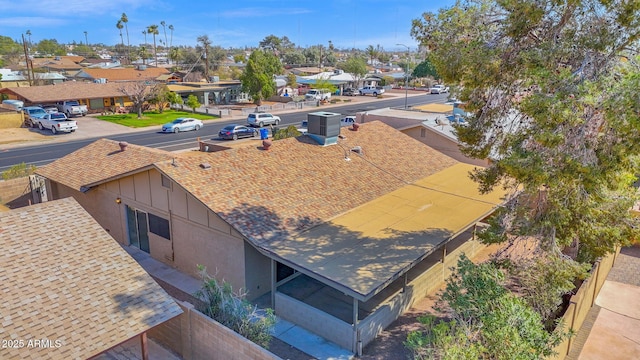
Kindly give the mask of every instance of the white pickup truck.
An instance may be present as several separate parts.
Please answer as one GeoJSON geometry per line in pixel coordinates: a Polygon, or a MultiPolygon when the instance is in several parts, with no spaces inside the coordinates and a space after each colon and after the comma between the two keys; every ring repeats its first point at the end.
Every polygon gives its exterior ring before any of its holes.
{"type": "Polygon", "coordinates": [[[367,95],[369,94],[377,97],[379,95],[383,94],[385,91],[383,87],[379,86],[365,86],[361,88],[358,91],[360,95],[367,95]]]}
{"type": "Polygon", "coordinates": [[[68,119],[64,113],[58,112],[60,113],[50,113],[36,119],[38,126],[40,130],[48,129],[54,134],[61,132],[66,132],[68,133],[73,132],[78,129],[76,121],[68,119]]]}
{"type": "Polygon", "coordinates": [[[86,105],[82,105],[76,100],[69,100],[67,101],[60,101],[56,103],[56,108],[57,106],[59,112],[65,113],[68,118],[75,116],[83,116],[87,115],[88,110],[86,105]]]}

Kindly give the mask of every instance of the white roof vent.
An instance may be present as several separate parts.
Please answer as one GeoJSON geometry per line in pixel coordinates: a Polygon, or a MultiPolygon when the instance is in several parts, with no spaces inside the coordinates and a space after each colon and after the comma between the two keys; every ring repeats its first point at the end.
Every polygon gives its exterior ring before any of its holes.
{"type": "Polygon", "coordinates": [[[362,155],[363,155],[363,151],[361,146],[356,146],[352,148],[351,147],[351,151],[357,154],[362,155]]]}

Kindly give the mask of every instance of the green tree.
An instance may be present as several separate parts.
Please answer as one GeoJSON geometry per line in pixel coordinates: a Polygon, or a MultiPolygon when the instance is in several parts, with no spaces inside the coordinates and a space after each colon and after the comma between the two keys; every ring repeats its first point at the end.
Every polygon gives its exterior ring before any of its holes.
{"type": "Polygon", "coordinates": [[[192,108],[192,110],[195,114],[196,109],[200,107],[201,105],[198,99],[195,95],[191,94],[190,94],[187,99],[186,105],[191,108],[192,108]]]}
{"type": "Polygon", "coordinates": [[[273,53],[260,50],[254,50],[251,54],[242,75],[240,77],[243,91],[249,94],[252,98],[255,104],[260,105],[262,100],[276,94],[276,86],[273,76],[282,72],[282,65],[277,57],[273,53]]]}
{"type": "Polygon", "coordinates": [[[42,39],[35,47],[36,51],[43,55],[63,55],[66,53],[63,45],[59,44],[56,39],[42,39]]]}
{"type": "Polygon", "coordinates": [[[36,171],[36,166],[29,164],[28,166],[25,162],[18,164],[12,166],[8,169],[1,173],[4,180],[8,180],[27,176],[31,175],[36,171]]]}
{"type": "Polygon", "coordinates": [[[568,335],[557,331],[549,333],[545,329],[540,315],[527,305],[525,301],[512,294],[504,286],[505,276],[497,266],[492,263],[487,263],[476,265],[463,255],[459,260],[456,271],[446,282],[446,288],[439,296],[439,305],[448,309],[452,319],[450,324],[436,325],[434,321],[425,318],[421,322],[428,327],[427,332],[414,332],[409,335],[405,344],[416,354],[430,354],[435,356],[424,358],[453,358],[472,359],[487,358],[500,360],[521,359],[537,360],[552,355],[554,348],[568,335]],[[468,358],[469,353],[474,356],[468,358]]]}
{"type": "Polygon", "coordinates": [[[158,92],[157,86],[151,86],[147,85],[144,81],[139,81],[137,82],[130,82],[124,83],[118,87],[118,91],[127,97],[132,102],[134,111],[137,113],[137,118],[140,119],[142,118],[142,113],[143,105],[149,100],[154,98],[158,92]]]}
{"type": "Polygon", "coordinates": [[[295,74],[291,73],[287,74],[287,86],[294,88],[297,87],[297,77],[295,74]]]}
{"type": "Polygon", "coordinates": [[[338,67],[348,73],[352,74],[355,78],[356,86],[358,86],[359,80],[367,74],[367,69],[366,60],[361,56],[355,55],[349,57],[345,62],[338,64],[338,67]]]}
{"type": "Polygon", "coordinates": [[[156,106],[159,113],[163,113],[164,109],[175,102],[171,102],[178,100],[175,98],[181,98],[176,94],[168,89],[167,84],[159,84],[154,87],[154,93],[149,97],[148,102],[156,106]]]}
{"type": "Polygon", "coordinates": [[[433,66],[429,60],[425,60],[419,64],[413,69],[412,74],[411,72],[412,77],[419,78],[431,77],[435,79],[439,78],[438,77],[437,73],[434,66],[433,66]]]}
{"type": "Polygon", "coordinates": [[[306,58],[302,51],[296,50],[289,50],[284,53],[282,57],[283,63],[287,64],[288,65],[298,65],[306,63],[306,58]]]}
{"type": "Polygon", "coordinates": [[[570,246],[580,261],[590,261],[640,236],[639,218],[633,218],[628,210],[639,197],[631,186],[639,174],[640,110],[637,94],[640,78],[636,50],[640,33],[640,2],[615,0],[586,1],[468,0],[414,20],[411,33],[430,53],[429,57],[437,72],[447,83],[462,84],[460,99],[466,102],[465,110],[473,114],[469,126],[456,131],[464,153],[475,158],[493,157],[494,161],[489,167],[476,171],[473,176],[483,192],[498,186],[507,186],[514,194],[506,206],[497,213],[491,227],[482,236],[485,241],[512,241],[522,236],[531,236],[540,239],[543,247],[557,253],[570,246]]]}
{"type": "Polygon", "coordinates": [[[380,45],[377,45],[377,47],[372,46],[374,45],[369,45],[365,50],[366,54],[369,56],[370,64],[371,65],[375,64],[374,63],[374,58],[375,60],[378,56],[380,52],[379,49],[380,49],[380,45]]]}
{"type": "Polygon", "coordinates": [[[287,127],[282,129],[278,129],[273,136],[273,140],[278,140],[287,138],[292,137],[296,137],[302,135],[300,131],[299,132],[295,125],[291,125],[287,127]]]}
{"type": "Polygon", "coordinates": [[[277,54],[281,52],[282,48],[282,40],[278,37],[272,34],[267,36],[263,39],[263,40],[259,42],[259,47],[265,50],[268,50],[273,52],[277,54]]]}

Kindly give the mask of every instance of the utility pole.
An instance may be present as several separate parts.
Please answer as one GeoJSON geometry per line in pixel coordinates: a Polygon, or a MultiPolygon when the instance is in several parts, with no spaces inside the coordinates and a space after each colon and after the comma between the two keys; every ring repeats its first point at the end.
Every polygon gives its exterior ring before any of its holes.
{"type": "Polygon", "coordinates": [[[29,86],[33,86],[31,72],[32,74],[32,64],[30,67],[30,61],[28,48],[25,39],[24,34],[22,34],[23,46],[23,48],[25,56],[25,62],[27,69],[27,74],[29,85],[29,86]]]}
{"type": "Polygon", "coordinates": [[[208,84],[209,82],[209,71],[208,52],[208,46],[205,42],[204,47],[204,53],[205,71],[205,79],[208,84]]]}
{"type": "Polygon", "coordinates": [[[408,89],[409,70],[410,66],[410,50],[409,46],[402,44],[395,44],[398,46],[403,46],[407,48],[407,64],[405,70],[405,100],[404,107],[405,111],[407,109],[408,89]]]}

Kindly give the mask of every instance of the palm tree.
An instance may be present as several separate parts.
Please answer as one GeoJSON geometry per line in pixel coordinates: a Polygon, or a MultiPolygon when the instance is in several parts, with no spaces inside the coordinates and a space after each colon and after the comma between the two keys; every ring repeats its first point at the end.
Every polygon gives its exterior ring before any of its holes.
{"type": "Polygon", "coordinates": [[[30,30],[28,30],[27,29],[26,34],[27,35],[29,39],[28,43],[29,41],[29,49],[31,46],[31,36],[32,34],[30,30]]]}
{"type": "Polygon", "coordinates": [[[85,39],[85,44],[88,48],[88,32],[86,31],[84,31],[85,39]]]}
{"type": "Polygon", "coordinates": [[[154,25],[149,25],[147,29],[147,33],[152,34],[153,36],[154,53],[155,61],[155,65],[157,68],[158,64],[157,54],[156,41],[156,35],[158,35],[159,34],[158,25],[152,24],[154,25]]]}
{"type": "Polygon", "coordinates": [[[129,38],[128,27],[127,22],[128,24],[128,18],[126,14],[127,13],[122,13],[122,15],[120,21],[124,24],[126,32],[127,38],[127,57],[129,61],[128,61],[130,64],[130,43],[129,38]]]}
{"type": "Polygon", "coordinates": [[[144,45],[148,44],[147,43],[147,39],[146,34],[147,36],[147,32],[148,31],[144,30],[142,32],[144,36],[144,45]]]}
{"type": "Polygon", "coordinates": [[[168,27],[170,30],[170,39],[171,39],[169,43],[169,46],[171,49],[172,45],[172,39],[173,35],[174,27],[173,25],[169,25],[168,27]]]}
{"type": "Polygon", "coordinates": [[[148,53],[146,47],[147,46],[140,46],[139,52],[139,56],[142,58],[143,64],[146,64],[146,60],[148,57],[148,53]]]}
{"type": "Polygon", "coordinates": [[[173,32],[174,28],[173,25],[169,25],[168,27],[170,30],[170,37],[169,48],[170,50],[169,49],[170,53],[172,49],[172,44],[173,32]]]}
{"type": "Polygon", "coordinates": [[[116,25],[117,29],[119,29],[119,34],[121,38],[121,43],[123,48],[124,48],[124,44],[123,37],[122,28],[123,30],[124,26],[122,22],[122,20],[118,20],[118,21],[116,25]]]}
{"type": "Polygon", "coordinates": [[[164,36],[165,37],[164,41],[165,47],[166,47],[168,43],[167,39],[166,28],[166,23],[165,21],[161,21],[160,23],[163,28],[164,36]]]}

